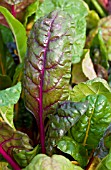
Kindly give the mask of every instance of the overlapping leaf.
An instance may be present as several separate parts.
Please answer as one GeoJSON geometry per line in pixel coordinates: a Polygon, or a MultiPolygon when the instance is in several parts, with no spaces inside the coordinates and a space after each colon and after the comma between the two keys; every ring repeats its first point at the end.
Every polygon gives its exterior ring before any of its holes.
{"type": "Polygon", "coordinates": [[[39,125],[39,121],[38,121],[41,116],[44,118],[46,114],[51,112],[50,110],[54,108],[56,104],[60,101],[66,100],[67,99],[69,94],[68,93],[70,76],[71,64],[71,58],[72,54],[71,51],[73,40],[73,34],[71,31],[71,24],[70,22],[71,18],[65,12],[55,11],[51,13],[43,18],[42,18],[36,23],[35,24],[31,32],[28,42],[28,51],[26,60],[25,65],[24,88],[25,92],[25,100],[26,106],[35,116],[39,125]]]}
{"type": "Polygon", "coordinates": [[[84,98],[89,95],[100,94],[105,95],[108,100],[110,104],[111,102],[111,90],[107,82],[108,81],[103,80],[105,79],[98,78],[94,78],[96,79],[85,81],[87,82],[81,83],[80,83],[73,88],[74,89],[70,91],[70,99],[73,101],[80,101],[84,98]]]}
{"type": "Polygon", "coordinates": [[[32,147],[29,143],[29,139],[27,135],[21,132],[17,131],[15,131],[9,126],[4,122],[0,122],[0,152],[1,154],[1,150],[7,154],[13,157],[13,152],[15,148],[17,150],[18,148],[18,152],[20,150],[26,150],[28,151],[32,149],[32,147]]]}
{"type": "Polygon", "coordinates": [[[2,118],[10,127],[14,128],[13,119],[13,113],[14,103],[15,105],[18,101],[20,97],[21,89],[21,83],[19,82],[18,84],[12,87],[8,88],[5,90],[0,91],[0,113],[2,118]]]}
{"type": "Polygon", "coordinates": [[[25,28],[23,26],[17,19],[15,19],[7,9],[1,6],[0,7],[0,12],[3,14],[7,21],[14,35],[17,47],[19,58],[20,56],[20,62],[22,62],[25,56],[26,52],[26,47],[27,49],[26,42],[27,40],[25,28]],[[23,41],[24,43],[21,42],[23,41]]]}
{"type": "Polygon", "coordinates": [[[69,129],[77,123],[78,120],[79,122],[80,117],[85,113],[88,107],[88,103],[87,102],[79,103],[81,102],[76,103],[68,101],[67,101],[60,103],[57,108],[55,114],[50,116],[50,125],[47,132],[47,143],[46,141],[47,149],[47,153],[51,155],[52,155],[54,147],[55,147],[57,141],[66,134],[69,129]]]}
{"type": "Polygon", "coordinates": [[[90,95],[86,97],[85,100],[88,100],[89,104],[89,107],[85,114],[79,119],[81,120],[77,122],[76,126],[72,127],[70,133],[70,134],[74,139],[76,141],[83,144],[85,146],[89,149],[95,149],[97,146],[101,137],[103,136],[104,132],[111,121],[111,108],[108,102],[106,97],[102,95],[90,95]],[[96,135],[96,139],[95,137],[96,135]]]}
{"type": "Polygon", "coordinates": [[[54,155],[51,157],[46,156],[48,155],[42,154],[38,154],[38,155],[34,157],[34,158],[29,165],[25,168],[22,170],[56,170],[54,169],[61,170],[74,170],[75,166],[77,170],[81,169],[79,168],[78,168],[71,163],[68,159],[61,155],[54,155]]]}
{"type": "Polygon", "coordinates": [[[78,143],[71,138],[66,136],[64,136],[64,137],[60,139],[57,143],[57,148],[61,150],[61,151],[66,153],[72,156],[75,160],[79,162],[79,163],[82,167],[86,166],[88,161],[88,157],[87,150],[82,144],[78,143]]]}

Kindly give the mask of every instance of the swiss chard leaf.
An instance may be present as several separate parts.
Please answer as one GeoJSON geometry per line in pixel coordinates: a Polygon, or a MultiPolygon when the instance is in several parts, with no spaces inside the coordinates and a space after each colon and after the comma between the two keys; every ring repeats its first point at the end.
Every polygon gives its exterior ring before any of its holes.
{"type": "MultiPolygon", "coordinates": [[[[72,25],[70,21],[71,21],[71,17],[62,11],[55,11],[42,18],[36,22],[32,30],[28,40],[28,48],[27,57],[25,63],[24,87],[25,98],[25,102],[26,106],[35,116],[43,138],[44,131],[43,124],[45,118],[47,114],[52,113],[56,106],[59,101],[63,101],[69,98],[69,86],[71,66],[72,49],[73,41],[74,41],[73,34],[71,30],[72,25]]],[[[41,141],[45,141],[42,138],[41,141]]]]}
{"type": "Polygon", "coordinates": [[[73,45],[73,49],[72,62],[74,63],[78,63],[80,61],[80,57],[81,57],[85,41],[86,27],[86,22],[85,18],[88,13],[87,9],[84,2],[80,0],[64,0],[54,0],[48,1],[50,0],[45,0],[40,6],[37,11],[37,19],[46,14],[47,14],[52,11],[56,9],[59,9],[64,11],[71,15],[72,19],[72,23],[74,22],[75,24],[74,29],[75,27],[74,33],[74,37],[75,43],[73,45]],[[50,9],[49,7],[50,5],[50,9]]]}
{"type": "Polygon", "coordinates": [[[14,150],[24,150],[29,151],[33,148],[32,147],[29,143],[29,139],[27,135],[23,133],[18,131],[14,131],[9,125],[4,122],[0,122],[0,154],[2,154],[2,155],[10,164],[14,168],[19,170],[20,169],[16,163],[14,162],[13,158],[14,150]]]}
{"type": "Polygon", "coordinates": [[[108,100],[111,106],[111,90],[107,82],[108,81],[103,80],[105,79],[98,78],[94,78],[96,79],[85,81],[87,82],[80,83],[73,88],[74,89],[70,91],[70,99],[73,101],[80,101],[84,98],[89,95],[100,94],[105,95],[108,100]]]}
{"type": "Polygon", "coordinates": [[[69,129],[77,123],[78,120],[79,122],[80,117],[85,113],[88,107],[88,103],[86,102],[83,103],[81,102],[76,103],[68,101],[64,101],[66,102],[61,102],[58,106],[56,110],[55,114],[51,115],[50,118],[50,125],[48,129],[47,136],[47,151],[49,155],[51,155],[55,146],[57,141],[66,134],[69,129]]]}
{"type": "Polygon", "coordinates": [[[10,127],[14,128],[13,119],[13,115],[14,103],[15,105],[18,101],[20,97],[21,89],[21,83],[19,82],[18,84],[12,87],[8,88],[5,90],[1,90],[0,93],[0,114],[2,118],[10,127]]]}
{"type": "Polygon", "coordinates": [[[16,160],[16,161],[22,168],[27,166],[31,161],[38,153],[40,150],[39,145],[38,145],[31,151],[23,150],[19,150],[15,148],[13,152],[14,159],[16,160]]]}
{"type": "Polygon", "coordinates": [[[106,97],[102,95],[88,95],[84,100],[86,101],[87,99],[89,103],[89,107],[85,114],[84,114],[76,124],[76,126],[73,126],[70,131],[70,134],[74,139],[76,141],[83,144],[85,146],[90,150],[94,149],[97,147],[100,140],[103,135],[104,132],[111,121],[111,108],[108,102],[106,97]],[[96,139],[95,137],[96,135],[96,139]]]}
{"type": "MultiPolygon", "coordinates": [[[[42,154],[38,154],[38,155],[34,157],[34,158],[29,165],[25,168],[22,170],[54,170],[56,166],[56,169],[59,170],[74,170],[74,168],[75,166],[69,161],[70,160],[61,155],[54,155],[51,157],[46,156],[48,155],[42,154]]],[[[79,170],[79,169],[80,168],[76,169],[79,170]]]]}
{"type": "Polygon", "coordinates": [[[1,6],[0,7],[0,12],[3,14],[7,21],[14,35],[17,47],[19,58],[20,56],[20,62],[22,62],[25,56],[26,52],[26,47],[27,49],[26,42],[27,40],[25,28],[23,26],[18,20],[14,18],[12,14],[5,8],[1,6]]]}
{"type": "Polygon", "coordinates": [[[57,143],[57,148],[61,150],[61,151],[66,153],[70,155],[76,160],[77,160],[82,167],[86,166],[87,164],[88,159],[87,150],[83,145],[75,141],[71,138],[67,136],[64,136],[64,137],[60,139],[57,143]]]}

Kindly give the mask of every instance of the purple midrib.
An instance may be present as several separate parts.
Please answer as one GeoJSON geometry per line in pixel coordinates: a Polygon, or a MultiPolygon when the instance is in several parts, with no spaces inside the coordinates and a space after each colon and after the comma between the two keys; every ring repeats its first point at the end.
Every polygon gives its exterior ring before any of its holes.
{"type": "Polygon", "coordinates": [[[47,50],[49,45],[51,34],[51,30],[53,23],[57,16],[57,15],[52,19],[49,30],[47,36],[48,34],[47,38],[48,36],[47,44],[45,41],[46,45],[44,48],[44,54],[43,67],[40,73],[41,81],[40,79],[39,93],[40,91],[39,96],[39,114],[40,128],[40,138],[42,149],[42,153],[45,153],[45,134],[44,130],[43,115],[43,87],[44,81],[45,67],[46,62],[47,58],[47,50]]]}

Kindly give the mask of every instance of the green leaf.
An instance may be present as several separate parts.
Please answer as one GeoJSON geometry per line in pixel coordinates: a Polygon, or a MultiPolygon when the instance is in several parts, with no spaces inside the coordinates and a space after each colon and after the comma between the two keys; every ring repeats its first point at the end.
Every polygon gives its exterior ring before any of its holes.
{"type": "Polygon", "coordinates": [[[37,0],[35,2],[30,4],[26,9],[24,20],[25,20],[24,25],[25,27],[27,23],[28,22],[28,18],[32,16],[34,14],[35,14],[39,6],[39,1],[37,0]]]}
{"type": "Polygon", "coordinates": [[[22,150],[21,151],[15,148],[13,152],[14,159],[16,160],[16,161],[22,168],[27,166],[31,161],[38,153],[40,150],[40,148],[38,144],[32,151],[22,150]]]}
{"type": "MultiPolygon", "coordinates": [[[[34,157],[30,164],[25,168],[22,170],[55,170],[55,167],[58,170],[74,170],[74,165],[69,161],[70,160],[61,155],[54,155],[51,157],[46,156],[48,155],[42,154],[38,154],[38,155],[34,157]]],[[[79,170],[79,168],[77,169],[79,170]]]]}
{"type": "Polygon", "coordinates": [[[55,146],[57,141],[66,134],[69,129],[76,124],[77,121],[79,121],[80,117],[85,113],[88,107],[88,103],[86,102],[83,103],[81,102],[76,103],[68,101],[64,101],[66,102],[61,102],[56,109],[56,110],[55,114],[54,114],[49,117],[50,119],[50,125],[47,131],[47,140],[46,144],[47,148],[47,153],[51,155],[55,146]]]}
{"type": "Polygon", "coordinates": [[[1,6],[0,7],[0,12],[3,14],[7,21],[14,35],[17,47],[19,58],[20,56],[20,62],[22,62],[25,56],[26,52],[27,45],[26,44],[27,40],[25,28],[23,26],[18,20],[14,18],[12,14],[5,8],[1,6]]]}
{"type": "Polygon", "coordinates": [[[88,11],[85,4],[82,0],[64,0],[54,0],[48,1],[50,0],[45,0],[40,6],[37,11],[37,15],[36,17],[37,19],[44,15],[49,13],[56,9],[59,9],[64,11],[71,15],[72,19],[73,17],[72,23],[76,24],[75,25],[72,29],[74,31],[74,35],[75,43],[73,45],[73,49],[72,62],[74,63],[78,63],[80,60],[83,50],[84,44],[85,44],[86,32],[86,22],[85,18],[88,13],[88,11]],[[50,9],[49,7],[50,5],[50,9]]]}
{"type": "Polygon", "coordinates": [[[15,86],[8,88],[5,90],[1,90],[0,93],[0,107],[3,106],[7,106],[16,104],[20,97],[21,89],[21,84],[19,81],[15,86]]]}
{"type": "Polygon", "coordinates": [[[80,143],[81,143],[89,149],[94,149],[97,147],[100,140],[103,135],[103,134],[111,121],[111,108],[108,101],[106,97],[102,95],[89,95],[82,101],[88,101],[89,103],[89,107],[85,114],[84,114],[76,124],[76,126],[73,126],[70,131],[70,135],[74,138],[74,140],[80,143]]]}
{"type": "Polygon", "coordinates": [[[14,116],[13,114],[14,104],[16,104],[20,97],[21,89],[21,83],[19,82],[18,84],[12,87],[8,88],[5,90],[0,91],[0,113],[3,120],[11,127],[15,129],[14,127],[13,120],[13,116],[14,116]]]}
{"type": "Polygon", "coordinates": [[[79,162],[79,164],[83,167],[87,165],[87,164],[88,159],[87,150],[83,145],[78,143],[71,138],[66,136],[64,136],[64,137],[60,139],[57,143],[57,148],[61,150],[61,151],[66,153],[72,156],[75,160],[79,162]]]}
{"type": "Polygon", "coordinates": [[[106,97],[108,100],[111,106],[111,90],[107,82],[108,81],[103,80],[105,79],[98,78],[94,78],[96,79],[85,81],[87,82],[80,83],[73,88],[74,89],[70,91],[70,100],[75,101],[75,102],[80,101],[84,98],[89,95],[97,94],[101,94],[105,96],[106,96],[106,97]]]}

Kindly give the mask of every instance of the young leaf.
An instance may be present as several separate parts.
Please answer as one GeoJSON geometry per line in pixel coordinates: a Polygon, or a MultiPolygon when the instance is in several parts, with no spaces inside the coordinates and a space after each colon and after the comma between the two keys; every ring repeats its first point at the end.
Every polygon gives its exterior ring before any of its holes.
{"type": "MultiPolygon", "coordinates": [[[[74,170],[74,165],[69,161],[70,160],[61,155],[54,155],[51,157],[46,156],[48,155],[42,154],[38,154],[38,155],[34,157],[30,164],[25,168],[22,170],[55,170],[55,167],[58,170],[74,170]]],[[[79,170],[78,168],[77,170],[79,170]]]]}
{"type": "Polygon", "coordinates": [[[55,114],[51,115],[50,118],[50,125],[47,131],[47,145],[46,143],[47,148],[47,152],[50,156],[51,155],[55,146],[57,141],[66,134],[69,129],[77,123],[82,115],[87,111],[88,107],[88,103],[86,102],[82,103],[82,102],[75,103],[70,101],[64,101],[66,102],[61,102],[58,106],[56,110],[55,114]]]}
{"type": "Polygon", "coordinates": [[[13,112],[14,104],[16,104],[20,97],[21,89],[21,83],[19,82],[18,84],[12,87],[8,88],[5,90],[0,91],[0,114],[2,118],[10,127],[14,128],[13,119],[13,112]]]}
{"type": "Polygon", "coordinates": [[[7,21],[14,35],[17,47],[19,58],[20,56],[20,62],[22,62],[25,56],[26,52],[26,48],[27,48],[26,44],[27,40],[25,28],[23,26],[18,20],[14,18],[12,14],[5,8],[1,6],[0,7],[0,12],[3,14],[7,21]]]}
{"type": "Polygon", "coordinates": [[[69,95],[69,84],[70,78],[71,64],[72,50],[71,52],[73,41],[73,33],[71,30],[72,25],[71,22],[71,17],[62,11],[55,11],[41,19],[36,22],[32,30],[28,40],[28,48],[27,57],[25,63],[24,87],[25,98],[25,102],[27,109],[33,113],[35,117],[41,132],[40,132],[42,137],[41,141],[43,142],[44,132],[43,122],[47,114],[52,113],[56,106],[59,101],[63,101],[68,99],[69,95]]]}
{"type": "Polygon", "coordinates": [[[15,149],[19,151],[20,150],[24,150],[29,151],[33,148],[32,147],[29,143],[29,139],[27,135],[21,132],[17,131],[15,131],[9,126],[4,122],[0,122],[0,154],[2,154],[2,155],[10,164],[14,169],[20,170],[20,169],[16,162],[15,163],[13,159],[13,155],[14,149],[15,149]]]}
{"type": "Polygon", "coordinates": [[[86,34],[86,22],[85,18],[88,13],[86,6],[84,2],[80,0],[76,1],[78,0],[60,0],[45,0],[40,6],[37,11],[37,15],[36,17],[37,19],[54,10],[59,9],[64,11],[71,15],[72,19],[72,21],[71,22],[75,24],[73,28],[74,34],[75,44],[74,42],[73,47],[72,52],[73,50],[72,61],[74,63],[78,63],[80,60],[82,53],[85,42],[86,34]],[[50,9],[49,7],[50,5],[50,9]]]}
{"type": "Polygon", "coordinates": [[[89,107],[85,114],[84,114],[76,124],[76,126],[73,126],[71,129],[70,134],[74,139],[76,141],[83,144],[85,146],[89,149],[94,149],[97,147],[100,140],[103,135],[104,132],[111,121],[111,108],[108,102],[106,97],[102,95],[89,95],[83,100],[89,102],[89,107]],[[96,139],[95,137],[96,135],[96,139]]]}
{"type": "Polygon", "coordinates": [[[111,106],[111,90],[107,82],[108,81],[103,80],[105,79],[98,78],[94,78],[96,79],[85,81],[87,82],[80,83],[73,88],[74,89],[70,91],[70,97],[71,101],[80,101],[84,98],[89,95],[100,94],[105,95],[108,100],[111,106]]]}
{"type": "Polygon", "coordinates": [[[81,144],[75,141],[71,138],[66,136],[64,136],[64,137],[60,139],[57,143],[57,148],[61,150],[61,151],[66,153],[72,156],[75,160],[79,162],[79,164],[83,167],[87,165],[88,160],[87,149],[81,144]]]}

